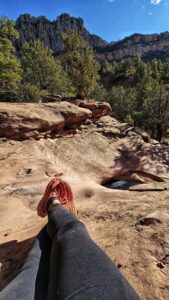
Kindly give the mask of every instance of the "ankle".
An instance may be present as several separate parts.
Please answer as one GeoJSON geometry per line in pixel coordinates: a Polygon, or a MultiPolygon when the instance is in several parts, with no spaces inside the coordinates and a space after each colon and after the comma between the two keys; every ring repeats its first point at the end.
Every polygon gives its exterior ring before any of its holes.
{"type": "Polygon", "coordinates": [[[53,206],[61,204],[60,203],[59,198],[55,197],[51,197],[48,202],[47,205],[47,210],[48,214],[49,212],[53,206]]]}

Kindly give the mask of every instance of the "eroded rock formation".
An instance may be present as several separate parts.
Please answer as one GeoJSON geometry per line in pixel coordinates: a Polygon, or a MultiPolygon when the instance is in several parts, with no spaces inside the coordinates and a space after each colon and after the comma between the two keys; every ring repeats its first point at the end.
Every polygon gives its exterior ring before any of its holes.
{"type": "Polygon", "coordinates": [[[28,14],[24,14],[19,17],[16,22],[16,27],[20,34],[20,38],[17,43],[16,47],[18,51],[20,50],[22,45],[27,41],[38,39],[42,40],[49,48],[53,50],[54,55],[61,55],[64,51],[64,45],[63,41],[61,37],[61,33],[67,29],[70,28],[77,30],[86,41],[94,48],[97,58],[102,61],[106,60],[110,61],[115,60],[121,60],[125,58],[132,57],[137,54],[139,54],[145,59],[159,58],[163,59],[169,56],[169,32],[165,32],[160,34],[149,34],[145,35],[141,34],[134,34],[120,41],[108,43],[104,40],[94,34],[90,34],[88,30],[84,26],[82,18],[76,18],[72,17],[67,14],[63,14],[59,16],[56,20],[52,21],[49,20],[45,17],[34,17],[28,14]]]}
{"type": "Polygon", "coordinates": [[[155,58],[162,59],[166,59],[169,55],[169,32],[163,32],[165,33],[157,34],[149,34],[145,35],[141,34],[134,34],[118,42],[111,44],[113,45],[110,44],[105,48],[102,54],[99,54],[99,59],[105,60],[106,58],[108,61],[117,60],[121,60],[130,57],[132,57],[137,54],[141,55],[144,59],[149,60],[155,58]]]}
{"type": "Polygon", "coordinates": [[[108,44],[103,40],[99,37],[95,35],[89,33],[86,29],[83,24],[83,20],[81,18],[77,18],[71,17],[67,14],[63,14],[53,21],[49,21],[46,17],[40,17],[36,18],[28,14],[24,14],[19,17],[16,22],[16,27],[20,34],[20,38],[17,43],[17,48],[20,49],[23,44],[27,41],[38,39],[42,40],[50,49],[52,49],[55,55],[60,54],[64,51],[64,46],[63,41],[61,37],[62,32],[69,28],[79,31],[82,36],[89,44],[95,48],[101,48],[108,44]]]}
{"type": "Polygon", "coordinates": [[[55,138],[61,136],[65,134],[69,134],[79,128],[86,119],[98,118],[111,113],[111,109],[109,103],[101,103],[89,102],[77,100],[73,102],[77,105],[70,103],[66,102],[42,104],[19,104],[1,103],[0,112],[0,138],[4,138],[16,140],[24,140],[32,138],[36,138],[37,139],[50,137],[51,138],[55,138]]]}

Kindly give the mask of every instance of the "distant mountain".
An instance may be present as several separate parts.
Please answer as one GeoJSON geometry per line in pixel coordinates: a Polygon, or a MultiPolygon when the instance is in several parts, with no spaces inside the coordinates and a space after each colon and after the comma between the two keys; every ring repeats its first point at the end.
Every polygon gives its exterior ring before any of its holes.
{"type": "Polygon", "coordinates": [[[77,18],[71,17],[67,14],[63,14],[56,19],[56,21],[50,21],[45,17],[34,17],[28,14],[24,14],[19,17],[16,21],[16,27],[20,34],[20,38],[17,44],[18,49],[20,49],[22,45],[25,41],[29,41],[33,39],[39,39],[43,41],[48,47],[52,49],[55,55],[61,54],[64,50],[64,45],[61,36],[62,32],[69,28],[77,30],[86,41],[95,49],[101,49],[108,45],[108,43],[99,37],[95,35],[90,34],[85,28],[83,24],[83,20],[81,18],[77,18]]]}
{"type": "Polygon", "coordinates": [[[27,41],[38,39],[42,40],[48,47],[52,49],[55,55],[61,55],[64,51],[64,45],[61,37],[61,33],[67,29],[70,28],[78,30],[81,35],[94,49],[97,57],[102,61],[106,60],[110,61],[115,60],[121,60],[125,58],[131,57],[139,53],[144,59],[148,60],[154,58],[159,58],[163,59],[169,56],[169,32],[165,32],[160,34],[150,34],[146,35],[140,34],[134,34],[120,41],[108,43],[96,35],[90,34],[84,26],[83,21],[81,18],[72,17],[67,14],[63,14],[58,17],[55,21],[49,21],[45,16],[38,17],[34,17],[28,14],[24,14],[19,17],[16,21],[16,27],[20,34],[20,38],[17,43],[16,47],[18,51],[20,50],[22,45],[27,41]]]}
{"type": "Polygon", "coordinates": [[[134,34],[118,42],[112,43],[114,44],[109,44],[105,47],[103,51],[101,50],[99,54],[100,59],[104,60],[107,59],[108,61],[117,60],[121,60],[125,58],[132,57],[137,54],[139,54],[144,58],[142,59],[149,60],[155,58],[164,59],[168,57],[169,57],[169,32],[163,32],[165,33],[157,34],[149,34],[145,35],[141,34],[134,34]]]}

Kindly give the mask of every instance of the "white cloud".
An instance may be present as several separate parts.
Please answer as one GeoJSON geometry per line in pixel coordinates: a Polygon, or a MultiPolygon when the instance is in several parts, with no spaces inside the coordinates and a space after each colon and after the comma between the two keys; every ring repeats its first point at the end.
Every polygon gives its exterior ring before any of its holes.
{"type": "Polygon", "coordinates": [[[163,0],[150,0],[150,3],[156,5],[161,4],[159,3],[163,0]]]}
{"type": "Polygon", "coordinates": [[[108,2],[112,3],[116,0],[108,0],[108,2]]]}

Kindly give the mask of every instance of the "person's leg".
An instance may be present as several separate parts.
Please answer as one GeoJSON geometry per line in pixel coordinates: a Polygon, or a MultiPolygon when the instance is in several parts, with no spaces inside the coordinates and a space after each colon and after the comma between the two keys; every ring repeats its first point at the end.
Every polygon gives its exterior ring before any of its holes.
{"type": "Polygon", "coordinates": [[[59,204],[54,204],[50,209],[48,215],[49,219],[48,226],[48,231],[49,235],[52,240],[52,245],[50,259],[50,268],[48,294],[47,298],[48,300],[59,299],[66,300],[70,299],[85,300],[89,300],[93,299],[100,300],[134,300],[139,299],[138,295],[119,271],[110,259],[91,239],[84,225],[70,212],[59,204]]]}
{"type": "Polygon", "coordinates": [[[49,261],[51,241],[46,231],[46,225],[38,235],[34,242],[33,246],[26,259],[21,270],[17,276],[4,288],[0,294],[0,300],[46,300],[48,285],[49,261]]]}

